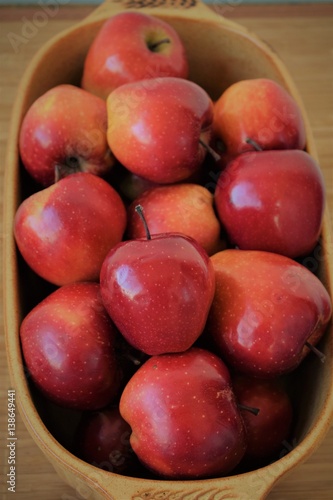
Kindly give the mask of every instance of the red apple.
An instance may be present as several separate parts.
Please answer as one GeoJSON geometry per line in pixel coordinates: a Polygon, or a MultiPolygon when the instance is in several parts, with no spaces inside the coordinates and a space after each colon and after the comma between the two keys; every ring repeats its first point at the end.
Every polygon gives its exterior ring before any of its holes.
{"type": "Polygon", "coordinates": [[[92,173],[98,175],[103,175],[109,172],[115,161],[106,141],[107,117],[106,106],[103,100],[73,85],[64,84],[55,87],[48,91],[36,100],[28,110],[23,120],[19,140],[19,149],[23,164],[32,177],[43,186],[48,186],[55,182],[56,177],[79,171],[92,173]]]}
{"type": "Polygon", "coordinates": [[[272,378],[294,370],[311,350],[306,343],[315,346],[323,334],[331,316],[332,308],[330,297],[322,282],[305,267],[287,257],[269,252],[239,250],[230,249],[218,253],[210,258],[215,271],[216,289],[208,320],[207,329],[214,340],[218,351],[224,360],[236,370],[249,376],[264,378],[272,378]]]}
{"type": "Polygon", "coordinates": [[[113,401],[119,390],[118,366],[115,353],[116,331],[101,301],[99,284],[94,283],[78,283],[62,287],[53,292],[28,313],[21,324],[20,335],[24,359],[31,378],[39,390],[48,398],[60,405],[70,408],[84,410],[92,410],[101,408],[113,401]]]}
{"type": "Polygon", "coordinates": [[[232,385],[237,401],[242,405],[259,409],[259,413],[255,415],[249,411],[245,410],[241,410],[242,417],[245,425],[247,437],[247,447],[244,459],[249,463],[259,461],[277,458],[276,455],[283,450],[283,442],[289,439],[293,417],[293,409],[291,400],[281,380],[260,380],[243,376],[237,376],[232,379],[232,385]]]}
{"type": "Polygon", "coordinates": [[[203,331],[214,293],[214,272],[208,256],[204,249],[192,238],[176,233],[167,233],[156,235],[148,235],[148,239],[130,240],[120,243],[109,252],[102,266],[100,278],[102,298],[105,306],[115,324],[129,344],[149,355],[184,351],[191,347],[203,331]]]}
{"type": "Polygon", "coordinates": [[[273,151],[251,152],[240,155],[226,167],[219,178],[215,193],[215,204],[219,218],[232,243],[245,250],[263,250],[279,253],[293,258],[305,255],[311,252],[318,241],[320,235],[325,204],[325,189],[323,176],[319,166],[308,153],[298,150],[287,150],[283,151],[273,151]]]}
{"type": "Polygon", "coordinates": [[[56,285],[62,285],[78,281],[98,281],[102,262],[111,248],[121,241],[126,225],[126,211],[123,203],[117,192],[104,180],[92,174],[84,173],[76,173],[63,178],[55,184],[33,194],[22,202],[17,211],[14,222],[14,230],[16,242],[21,253],[26,262],[39,276],[56,285]]]}
{"type": "Polygon", "coordinates": [[[190,479],[225,475],[237,465],[243,456],[246,448],[243,422],[235,401],[228,370],[222,360],[210,352],[201,349],[193,348],[184,353],[168,354],[152,357],[139,369],[126,386],[120,401],[120,412],[125,420],[130,424],[132,431],[130,442],[134,451],[142,462],[150,469],[162,476],[177,479],[190,479]]]}
{"type": "Polygon", "coordinates": [[[179,78],[166,77],[146,80],[123,85],[112,92],[107,101],[108,123],[107,138],[111,149],[118,160],[131,172],[156,183],[172,183],[186,179],[199,169],[204,160],[206,153],[206,149],[200,141],[209,142],[213,113],[212,101],[206,92],[198,85],[190,81],[179,78]]]}
{"type": "Polygon", "coordinates": [[[82,82],[82,87],[106,100],[112,90],[126,83],[161,76],[170,76],[188,78],[188,65],[184,46],[178,34],[170,24],[158,18],[139,12],[124,12],[111,17],[104,23],[90,47],[85,60],[82,82]]]}
{"type": "Polygon", "coordinates": [[[131,433],[131,429],[128,423],[121,417],[118,407],[114,407],[94,412],[88,412],[84,414],[77,430],[76,437],[78,444],[78,451],[80,458],[93,465],[102,469],[120,474],[124,473],[131,466],[135,456],[131,448],[129,439],[131,433]]]}
{"type": "Polygon", "coordinates": [[[216,216],[213,206],[213,195],[204,187],[196,184],[185,183],[181,184],[157,187],[148,190],[134,200],[130,206],[128,212],[128,220],[127,233],[129,238],[134,239],[141,238],[145,236],[144,226],[138,217],[135,208],[137,204],[143,207],[146,220],[151,234],[171,232],[177,232],[182,233],[195,239],[206,251],[210,255],[222,249],[222,243],[220,235],[221,231],[221,227],[219,221],[216,216]]]}
{"type": "Polygon", "coordinates": [[[299,105],[291,95],[279,84],[272,80],[264,78],[257,78],[239,81],[229,86],[215,103],[214,108],[214,132],[223,142],[229,155],[237,155],[246,151],[254,151],[254,145],[247,143],[248,138],[264,149],[305,149],[305,127],[303,117],[299,105]]]}

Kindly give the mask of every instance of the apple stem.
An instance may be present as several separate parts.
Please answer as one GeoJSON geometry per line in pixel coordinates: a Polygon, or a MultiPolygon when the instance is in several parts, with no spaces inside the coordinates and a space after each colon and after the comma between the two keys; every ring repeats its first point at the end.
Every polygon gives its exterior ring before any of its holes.
{"type": "Polygon", "coordinates": [[[125,358],[126,358],[130,361],[136,366],[140,366],[141,365],[141,361],[137,358],[131,354],[130,353],[126,353],[125,358]]]}
{"type": "Polygon", "coordinates": [[[254,415],[257,416],[259,414],[260,410],[260,409],[253,407],[245,405],[238,403],[237,405],[239,409],[243,410],[248,411],[254,415]]]}
{"type": "Polygon", "coordinates": [[[60,165],[56,164],[55,166],[54,173],[54,182],[57,183],[61,178],[61,169],[60,165]]]}
{"type": "Polygon", "coordinates": [[[221,156],[210,146],[200,138],[199,137],[199,142],[213,158],[216,162],[221,160],[221,156]]]}
{"type": "Polygon", "coordinates": [[[137,205],[136,207],[135,205],[135,211],[137,212],[141,219],[143,223],[146,234],[147,240],[151,240],[151,235],[143,212],[143,208],[141,205],[137,205]]]}
{"type": "Polygon", "coordinates": [[[326,356],[318,349],[314,346],[308,342],[305,343],[305,344],[320,360],[323,364],[325,362],[326,356]]]}
{"type": "Polygon", "coordinates": [[[253,148],[257,151],[263,151],[263,150],[259,144],[257,142],[250,138],[247,138],[246,141],[246,143],[252,146],[253,146],[253,148]]]}
{"type": "Polygon", "coordinates": [[[171,42],[170,39],[166,38],[156,42],[152,43],[148,43],[148,47],[150,51],[154,52],[159,46],[165,43],[169,43],[171,42]]]}

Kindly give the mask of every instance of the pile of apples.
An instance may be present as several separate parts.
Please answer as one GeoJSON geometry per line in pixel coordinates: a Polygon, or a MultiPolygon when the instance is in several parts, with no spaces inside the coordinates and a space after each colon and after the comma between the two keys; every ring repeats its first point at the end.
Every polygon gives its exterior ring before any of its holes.
{"type": "Polygon", "coordinates": [[[36,388],[49,400],[62,407],[83,412],[75,437],[77,455],[96,466],[134,476],[138,467],[156,477],[183,479],[223,476],[246,467],[254,468],[277,458],[291,434],[295,415],[288,388],[292,376],[311,350],[322,356],[315,346],[324,332],[332,314],[330,297],[322,282],[300,262],[314,250],[320,238],[325,199],[324,184],[319,166],[305,150],[305,126],[297,103],[279,83],[263,78],[240,81],[223,90],[215,103],[203,88],[189,79],[189,67],[183,43],[173,28],[164,21],[142,13],[124,12],[107,20],[92,43],[84,64],[81,87],[64,83],[49,90],[32,104],[23,120],[19,143],[21,161],[35,183],[35,192],[21,202],[14,221],[15,240],[23,258],[32,271],[55,288],[25,316],[19,332],[27,371],[36,388]]]}

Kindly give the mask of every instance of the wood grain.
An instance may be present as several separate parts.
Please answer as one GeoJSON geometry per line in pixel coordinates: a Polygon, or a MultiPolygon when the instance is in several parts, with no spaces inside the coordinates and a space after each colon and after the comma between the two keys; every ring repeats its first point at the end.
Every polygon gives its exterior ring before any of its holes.
{"type": "MultiPolygon", "coordinates": [[[[243,6],[230,1],[223,5],[213,7],[218,13],[234,19],[256,33],[272,46],[286,64],[303,98],[313,131],[322,169],[326,180],[328,204],[333,215],[333,95],[333,5],[325,5],[243,6]]],[[[27,19],[32,20],[39,7],[23,8],[0,8],[0,175],[1,191],[6,188],[3,184],[4,158],[10,115],[20,77],[34,53],[55,34],[69,27],[89,13],[93,7],[71,7],[61,6],[57,14],[32,33],[27,43],[21,43],[15,52],[11,43],[11,34],[21,35],[27,19]]],[[[16,451],[17,469],[15,498],[26,500],[46,499],[51,500],[63,500],[81,498],[78,493],[64,484],[59,478],[31,438],[17,413],[16,434],[18,438],[16,451]]],[[[333,428],[320,447],[306,463],[294,470],[276,485],[268,500],[327,500],[333,498],[333,428]]],[[[11,388],[6,365],[3,331],[3,315],[0,309],[1,318],[0,347],[0,374],[1,380],[0,415],[0,460],[2,477],[0,494],[3,500],[12,498],[5,483],[8,471],[6,442],[7,432],[7,390],[11,388]]]]}

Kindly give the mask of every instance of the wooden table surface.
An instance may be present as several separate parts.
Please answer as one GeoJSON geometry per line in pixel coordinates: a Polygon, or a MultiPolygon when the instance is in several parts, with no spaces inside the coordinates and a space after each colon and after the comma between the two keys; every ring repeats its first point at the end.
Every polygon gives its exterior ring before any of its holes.
{"type": "MultiPolygon", "coordinates": [[[[330,211],[333,215],[333,5],[242,6],[240,2],[230,2],[213,7],[218,13],[235,20],[255,32],[275,49],[287,66],[302,96],[312,127],[321,165],[326,181],[330,211]]],[[[51,37],[87,15],[94,7],[69,7],[59,1],[60,8],[55,16],[49,18],[48,22],[31,33],[30,37],[14,51],[10,41],[10,32],[20,36],[28,20],[38,19],[38,6],[28,8],[10,7],[0,8],[0,169],[1,194],[3,184],[4,158],[10,115],[20,77],[34,53],[51,37]]],[[[17,469],[15,498],[22,500],[61,500],[81,498],[75,491],[62,482],[37,447],[17,414],[16,433],[18,437],[16,456],[17,469]]],[[[333,498],[333,428],[309,460],[281,480],[269,495],[269,500],[328,500],[333,498]]],[[[2,325],[1,320],[0,345],[0,367],[1,389],[0,414],[0,453],[1,475],[4,479],[8,471],[6,442],[4,438],[7,434],[7,390],[11,388],[7,370],[2,325]]],[[[1,500],[12,498],[5,485],[6,479],[1,481],[1,500]]]]}

